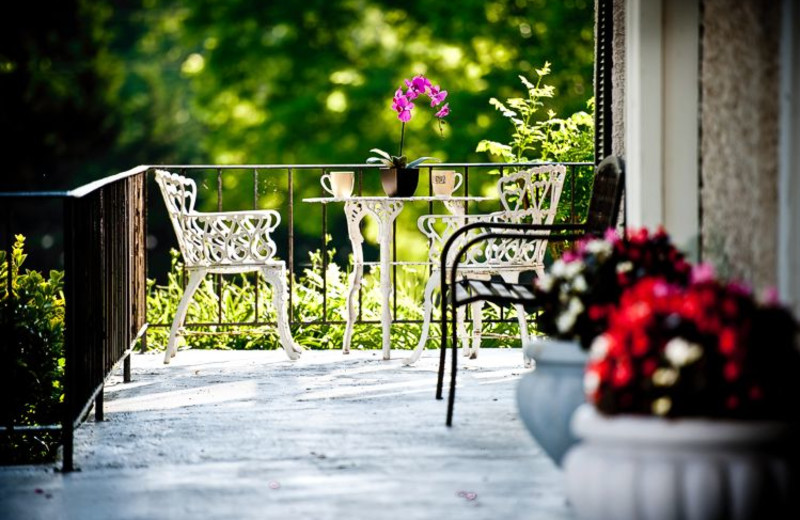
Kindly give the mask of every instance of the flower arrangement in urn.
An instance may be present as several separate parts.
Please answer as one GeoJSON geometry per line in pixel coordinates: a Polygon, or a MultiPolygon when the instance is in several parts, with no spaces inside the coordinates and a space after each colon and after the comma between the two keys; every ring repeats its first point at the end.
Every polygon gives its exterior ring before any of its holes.
{"type": "MultiPolygon", "coordinates": [[[[605,254],[604,266],[613,266],[599,280],[612,280],[604,289],[619,295],[613,305],[608,296],[598,299],[577,291],[579,303],[586,306],[586,321],[574,320],[575,326],[588,329],[587,339],[602,325],[603,331],[592,339],[583,376],[586,403],[579,406],[571,417],[571,433],[583,441],[571,447],[563,459],[567,494],[578,518],[600,520],[647,518],[656,520],[736,518],[744,520],[797,517],[796,497],[800,494],[800,457],[795,443],[800,424],[800,351],[797,343],[798,323],[789,311],[779,305],[774,295],[760,302],[744,284],[717,279],[706,265],[691,268],[668,244],[663,231],[651,236],[639,231],[627,243],[614,241],[613,251],[590,243],[574,254],[585,264],[605,254]]],[[[574,280],[565,285],[574,290],[574,280]]]]}
{"type": "Polygon", "coordinates": [[[405,130],[405,125],[412,119],[412,111],[415,107],[415,100],[420,101],[424,95],[430,99],[430,106],[438,109],[434,116],[438,119],[439,129],[441,134],[444,118],[450,114],[449,102],[442,104],[448,95],[447,91],[442,89],[439,85],[433,85],[429,79],[421,75],[417,75],[411,79],[404,79],[405,89],[399,87],[392,98],[391,109],[397,113],[397,117],[401,122],[401,131],[399,151],[398,155],[394,156],[383,150],[376,148],[369,150],[376,155],[368,158],[366,163],[373,164],[378,164],[382,166],[382,183],[387,195],[406,196],[411,196],[415,190],[418,182],[418,166],[427,160],[437,160],[431,157],[421,157],[411,161],[403,154],[405,130]]]}
{"type": "Polygon", "coordinates": [[[645,277],[623,293],[618,307],[611,313],[607,330],[593,341],[585,376],[587,399],[601,412],[607,414],[639,414],[672,417],[705,417],[796,421],[800,416],[797,404],[800,399],[800,353],[796,345],[797,324],[789,311],[778,305],[774,296],[765,302],[757,301],[744,285],[714,279],[708,267],[701,266],[696,269],[695,279],[686,287],[676,285],[661,277],[645,277]]]}
{"type": "Polygon", "coordinates": [[[800,351],[797,344],[798,325],[792,314],[773,297],[759,302],[745,285],[715,279],[708,267],[698,265],[689,284],[683,287],[658,276],[642,278],[624,290],[618,306],[609,315],[607,330],[593,340],[583,380],[588,404],[581,405],[572,417],[572,431],[585,441],[571,449],[565,459],[567,494],[579,518],[607,520],[640,517],[664,520],[678,518],[759,520],[763,518],[797,518],[797,497],[800,492],[800,458],[796,444],[800,423],[800,384],[800,351]]]}
{"type": "Polygon", "coordinates": [[[689,282],[691,267],[682,254],[672,243],[667,233],[662,228],[653,233],[643,228],[630,231],[624,240],[610,229],[603,238],[592,237],[578,242],[574,248],[565,252],[562,257],[554,262],[544,277],[537,279],[534,290],[541,313],[537,319],[538,330],[553,338],[579,340],[583,348],[588,349],[595,337],[605,330],[610,315],[625,289],[644,277],[659,276],[672,283],[684,285],[689,282]]]}

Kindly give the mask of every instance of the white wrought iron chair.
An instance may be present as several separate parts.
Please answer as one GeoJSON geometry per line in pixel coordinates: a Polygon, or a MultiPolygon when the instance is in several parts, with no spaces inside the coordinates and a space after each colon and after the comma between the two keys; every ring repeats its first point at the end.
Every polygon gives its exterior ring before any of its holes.
{"type": "Polygon", "coordinates": [[[196,184],[192,179],[162,170],[156,170],[155,175],[169,213],[189,277],[184,293],[174,317],[163,362],[168,364],[177,351],[177,338],[193,296],[206,274],[213,273],[227,274],[260,271],[267,282],[272,286],[273,302],[277,317],[277,327],[281,344],[289,358],[294,360],[299,358],[302,348],[293,341],[288,324],[286,304],[288,299],[285,261],[275,259],[276,245],[270,235],[280,223],[280,214],[273,210],[262,210],[215,212],[198,212],[194,210],[197,191],[196,184]]]}
{"type": "MultiPolygon", "coordinates": [[[[417,362],[427,342],[431,319],[433,291],[440,288],[441,250],[451,235],[467,224],[477,222],[508,222],[515,223],[552,224],[555,217],[566,174],[566,167],[562,165],[541,165],[503,177],[496,183],[503,210],[494,213],[458,216],[454,215],[426,215],[418,218],[418,227],[430,241],[429,260],[433,267],[424,291],[424,319],[419,342],[412,355],[404,360],[405,365],[417,362]]],[[[534,271],[537,276],[544,276],[544,258],[547,247],[547,234],[543,232],[543,239],[526,241],[503,239],[485,241],[480,248],[469,249],[467,258],[459,267],[459,275],[489,280],[493,276],[500,276],[506,283],[517,283],[521,272],[534,271]]],[[[471,304],[473,325],[471,338],[465,332],[463,307],[457,310],[458,335],[462,338],[463,354],[471,358],[477,358],[482,338],[482,311],[484,302],[480,300],[471,304]]],[[[522,345],[528,341],[527,315],[522,305],[515,305],[519,325],[522,345]]],[[[465,244],[471,239],[483,233],[480,228],[465,234],[459,240],[459,244],[465,244]]],[[[531,360],[525,356],[525,366],[531,366],[531,360]]],[[[461,248],[454,247],[450,250],[455,253],[461,248]]]]}

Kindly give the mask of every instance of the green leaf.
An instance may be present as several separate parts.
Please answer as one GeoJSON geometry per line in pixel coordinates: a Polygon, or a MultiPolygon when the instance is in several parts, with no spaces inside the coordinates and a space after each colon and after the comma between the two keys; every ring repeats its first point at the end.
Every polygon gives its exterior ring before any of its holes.
{"type": "Polygon", "coordinates": [[[438,159],[433,157],[421,157],[419,158],[414,160],[407,164],[406,168],[416,168],[416,167],[424,162],[428,161],[428,160],[436,162],[442,162],[438,159]]]}

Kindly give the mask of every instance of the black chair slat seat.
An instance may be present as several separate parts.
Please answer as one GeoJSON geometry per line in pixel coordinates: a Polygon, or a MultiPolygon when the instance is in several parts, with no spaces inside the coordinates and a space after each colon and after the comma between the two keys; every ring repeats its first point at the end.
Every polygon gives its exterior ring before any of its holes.
{"type": "Polygon", "coordinates": [[[501,281],[490,281],[469,279],[465,279],[458,282],[456,286],[456,306],[464,305],[479,300],[483,300],[498,304],[533,303],[535,297],[530,284],[508,283],[501,281]]]}
{"type": "Polygon", "coordinates": [[[457,366],[457,341],[454,321],[457,307],[479,300],[489,301],[498,304],[512,304],[521,303],[528,308],[536,306],[535,296],[531,285],[463,278],[459,276],[458,267],[466,252],[478,242],[500,238],[526,240],[541,239],[543,231],[549,233],[549,242],[572,241],[589,236],[601,236],[610,228],[616,228],[622,202],[624,186],[624,163],[618,156],[609,156],[599,163],[595,172],[586,223],[580,225],[558,224],[549,225],[494,223],[475,223],[464,226],[450,237],[442,251],[441,288],[455,288],[454,292],[447,289],[448,298],[442,298],[441,321],[442,329],[440,359],[436,398],[442,398],[447,343],[452,330],[452,361],[446,425],[451,427],[455,394],[457,366]],[[452,256],[448,252],[457,242],[459,238],[475,228],[487,229],[485,233],[468,241],[452,256]],[[447,265],[447,258],[454,258],[453,265],[447,265]],[[449,281],[444,273],[449,273],[449,281]]]}

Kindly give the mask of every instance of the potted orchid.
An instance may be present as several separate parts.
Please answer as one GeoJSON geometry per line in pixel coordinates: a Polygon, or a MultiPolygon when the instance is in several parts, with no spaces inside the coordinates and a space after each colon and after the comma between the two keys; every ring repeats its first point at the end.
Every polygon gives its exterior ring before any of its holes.
{"type": "Polygon", "coordinates": [[[580,406],[573,419],[573,430],[584,441],[568,453],[565,462],[569,498],[580,518],[622,518],[635,511],[637,516],[655,519],[677,518],[797,518],[798,471],[796,441],[800,416],[797,405],[800,396],[800,354],[797,343],[798,326],[793,316],[772,297],[759,302],[744,285],[715,279],[709,267],[699,268],[688,286],[673,285],[662,277],[645,278],[625,290],[609,318],[607,330],[593,341],[585,376],[585,389],[589,403],[580,406]]]}
{"type": "Polygon", "coordinates": [[[426,160],[437,160],[431,157],[421,157],[409,162],[403,153],[405,125],[412,119],[412,111],[415,107],[414,101],[424,96],[429,98],[431,107],[438,109],[434,116],[438,119],[440,133],[442,130],[443,120],[450,112],[449,103],[442,104],[446,98],[448,93],[437,85],[433,85],[426,77],[420,75],[404,80],[406,88],[397,89],[392,100],[391,109],[397,113],[397,117],[401,122],[401,132],[399,152],[397,156],[391,155],[385,151],[377,148],[370,150],[376,155],[367,159],[367,163],[381,165],[381,179],[384,190],[388,196],[396,196],[405,197],[412,196],[417,187],[419,175],[418,166],[426,160]]]}

